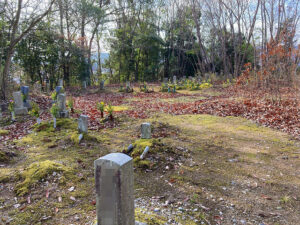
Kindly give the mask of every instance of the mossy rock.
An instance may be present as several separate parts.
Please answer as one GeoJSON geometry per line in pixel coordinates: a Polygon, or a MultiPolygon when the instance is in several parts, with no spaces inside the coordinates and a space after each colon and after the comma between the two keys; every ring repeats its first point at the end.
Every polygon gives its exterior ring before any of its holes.
{"type": "Polygon", "coordinates": [[[0,129],[0,136],[4,136],[9,134],[9,130],[4,130],[0,129]]]}
{"type": "MultiPolygon", "coordinates": [[[[82,140],[80,141],[84,140],[88,142],[94,142],[99,143],[100,141],[98,137],[91,134],[85,133],[84,132],[82,140]]],[[[69,137],[70,140],[73,144],[78,145],[79,143],[79,136],[80,134],[77,130],[76,132],[72,132],[70,136],[69,137]]]]}
{"type": "Polygon", "coordinates": [[[133,144],[134,148],[133,152],[131,154],[132,157],[135,158],[141,155],[147,146],[149,146],[150,150],[149,151],[150,154],[153,153],[165,152],[168,148],[161,142],[161,139],[156,139],[152,138],[154,139],[140,139],[136,140],[133,144]]]}
{"type": "Polygon", "coordinates": [[[73,132],[69,137],[70,140],[73,144],[78,145],[79,143],[79,135],[81,135],[77,132],[73,132]]]}
{"type": "Polygon", "coordinates": [[[43,122],[40,124],[39,125],[37,124],[34,125],[34,130],[37,132],[43,131],[48,132],[54,132],[55,130],[59,128],[70,129],[76,130],[77,128],[77,124],[73,119],[65,118],[58,118],[56,122],[56,129],[53,126],[53,119],[50,123],[48,122],[43,122]]]}
{"type": "Polygon", "coordinates": [[[147,160],[141,160],[140,157],[135,157],[137,158],[134,158],[133,162],[135,167],[143,169],[149,169],[151,166],[151,162],[147,160]]]}
{"type": "Polygon", "coordinates": [[[141,155],[146,147],[148,146],[150,147],[150,151],[151,151],[151,147],[153,147],[155,142],[157,141],[154,139],[139,139],[137,140],[133,143],[134,149],[131,155],[134,158],[141,155]]]}
{"type": "Polygon", "coordinates": [[[54,172],[62,172],[64,176],[65,175],[69,175],[71,174],[71,170],[65,166],[59,163],[54,162],[54,161],[47,160],[42,162],[33,163],[27,167],[23,173],[21,173],[21,177],[25,180],[24,181],[16,186],[15,190],[17,194],[17,195],[22,196],[28,193],[30,188],[36,183],[42,180],[43,179],[48,178],[46,177],[54,172]]]}

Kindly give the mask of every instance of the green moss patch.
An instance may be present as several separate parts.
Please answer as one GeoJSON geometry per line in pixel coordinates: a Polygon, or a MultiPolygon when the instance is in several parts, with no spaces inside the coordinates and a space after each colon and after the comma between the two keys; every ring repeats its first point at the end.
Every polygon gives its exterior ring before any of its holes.
{"type": "Polygon", "coordinates": [[[65,118],[59,118],[61,119],[57,119],[56,126],[56,130],[53,126],[53,121],[49,122],[43,122],[40,124],[39,125],[37,124],[34,125],[34,131],[38,132],[42,131],[47,132],[53,132],[57,130],[58,129],[72,129],[76,130],[77,128],[77,124],[73,119],[65,118]]]}
{"type": "Polygon", "coordinates": [[[125,105],[122,105],[118,106],[113,106],[113,111],[115,111],[116,112],[129,110],[129,107],[125,105]]]}
{"type": "Polygon", "coordinates": [[[27,168],[25,170],[21,175],[21,176],[24,180],[24,181],[16,186],[16,193],[21,196],[27,194],[32,186],[43,179],[48,178],[46,177],[54,172],[61,172],[65,175],[69,174],[70,173],[70,169],[69,169],[65,166],[59,163],[54,162],[54,161],[47,160],[42,162],[33,163],[27,168]]]}
{"type": "Polygon", "coordinates": [[[153,147],[154,143],[156,142],[155,139],[139,139],[137,140],[133,143],[134,147],[134,149],[131,155],[131,156],[135,158],[136,157],[141,155],[146,147],[149,146],[150,148],[153,147]]]}
{"type": "Polygon", "coordinates": [[[149,225],[159,225],[167,223],[167,218],[165,218],[161,216],[153,214],[143,213],[142,209],[136,208],[135,211],[135,217],[137,221],[147,223],[149,225]]]}
{"type": "Polygon", "coordinates": [[[9,131],[8,130],[4,130],[0,129],[0,136],[8,135],[9,133],[9,131]]]}

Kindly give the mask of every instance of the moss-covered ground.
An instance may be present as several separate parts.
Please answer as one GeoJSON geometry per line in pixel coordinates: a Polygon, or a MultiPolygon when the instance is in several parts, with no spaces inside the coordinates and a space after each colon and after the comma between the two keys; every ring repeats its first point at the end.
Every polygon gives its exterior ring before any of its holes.
{"type": "MultiPolygon", "coordinates": [[[[236,117],[220,117],[208,115],[181,115],[175,116],[158,112],[147,119],[133,119],[123,115],[118,115],[118,127],[90,131],[79,144],[78,139],[77,123],[75,119],[59,119],[55,130],[51,122],[45,122],[33,128],[31,133],[19,140],[14,140],[11,144],[21,149],[12,159],[4,151],[0,151],[0,224],[91,224],[95,218],[95,197],[93,160],[112,152],[122,152],[131,142],[135,147],[131,155],[134,159],[135,175],[135,199],[150,199],[159,196],[160,210],[170,210],[174,223],[193,224],[298,224],[300,213],[300,167],[299,150],[300,142],[293,139],[287,134],[268,128],[260,126],[251,121],[236,117]],[[139,139],[140,124],[144,122],[151,122],[153,138],[149,140],[139,139]],[[139,157],[146,146],[151,147],[148,156],[143,161],[139,157]],[[177,211],[182,206],[182,212],[177,211]]],[[[155,212],[151,202],[147,202],[142,208],[136,207],[136,218],[151,225],[168,223],[168,218],[163,213],[155,212]]],[[[177,100],[180,102],[186,98],[190,101],[217,95],[216,91],[211,90],[201,95],[201,91],[177,100]]],[[[121,109],[126,110],[127,105],[121,105],[121,109]]]]}

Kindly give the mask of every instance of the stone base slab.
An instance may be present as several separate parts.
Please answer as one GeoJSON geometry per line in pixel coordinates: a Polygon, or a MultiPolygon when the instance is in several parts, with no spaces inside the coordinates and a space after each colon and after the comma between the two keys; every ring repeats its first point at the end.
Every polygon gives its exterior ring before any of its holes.
{"type": "Polygon", "coordinates": [[[62,111],[58,113],[58,118],[69,118],[69,111],[67,110],[63,111],[62,111]]]}
{"type": "Polygon", "coordinates": [[[14,109],[15,115],[27,115],[28,113],[28,109],[24,107],[22,108],[16,108],[14,109]]]}

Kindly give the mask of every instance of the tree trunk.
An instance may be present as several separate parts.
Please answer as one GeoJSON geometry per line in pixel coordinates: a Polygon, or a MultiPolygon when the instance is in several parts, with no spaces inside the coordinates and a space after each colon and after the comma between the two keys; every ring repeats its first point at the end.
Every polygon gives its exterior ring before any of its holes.
{"type": "Polygon", "coordinates": [[[11,63],[13,53],[13,49],[9,48],[8,52],[7,53],[7,58],[6,58],[4,67],[2,75],[1,88],[1,97],[4,101],[5,100],[7,95],[6,94],[6,89],[8,84],[7,79],[8,79],[9,71],[11,63]]]}

